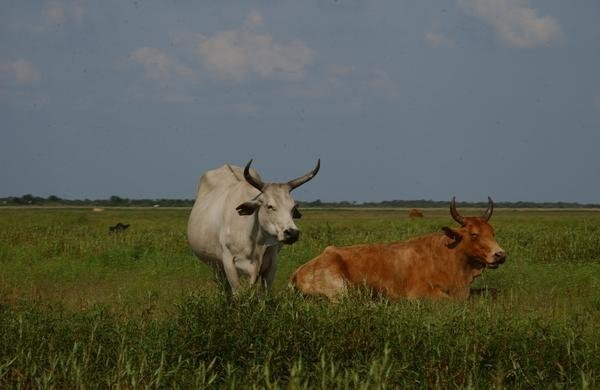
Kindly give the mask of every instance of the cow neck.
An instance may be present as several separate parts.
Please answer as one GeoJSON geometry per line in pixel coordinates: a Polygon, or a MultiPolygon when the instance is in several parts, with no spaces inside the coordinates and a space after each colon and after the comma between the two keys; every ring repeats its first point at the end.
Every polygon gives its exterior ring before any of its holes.
{"type": "Polygon", "coordinates": [[[486,266],[478,261],[469,257],[465,254],[461,254],[459,262],[461,269],[461,274],[464,281],[464,286],[469,286],[474,280],[476,278],[481,275],[486,266]]]}
{"type": "Polygon", "coordinates": [[[457,275],[456,282],[463,287],[468,287],[476,277],[480,276],[483,271],[485,266],[476,260],[469,258],[462,250],[460,243],[457,245],[447,245],[448,241],[446,241],[445,245],[448,249],[450,253],[449,257],[451,258],[449,263],[451,263],[454,269],[452,271],[454,275],[457,275]]]}

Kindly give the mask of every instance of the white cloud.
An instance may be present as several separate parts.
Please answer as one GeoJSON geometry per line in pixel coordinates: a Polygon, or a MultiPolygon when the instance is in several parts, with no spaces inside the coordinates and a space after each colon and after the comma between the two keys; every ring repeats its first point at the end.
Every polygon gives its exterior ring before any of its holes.
{"type": "MultiPolygon", "coordinates": [[[[14,31],[21,31],[37,33],[45,33],[49,31],[59,31],[70,25],[74,24],[79,26],[83,23],[86,11],[84,5],[84,0],[52,0],[39,7],[35,7],[37,11],[34,16],[12,20],[7,23],[8,28],[14,31]]],[[[45,3],[42,1],[37,1],[36,3],[45,3]]]]}
{"type": "Polygon", "coordinates": [[[254,11],[249,14],[241,27],[237,29],[221,31],[210,37],[203,37],[198,47],[200,58],[206,70],[222,79],[239,82],[254,78],[266,79],[293,80],[302,77],[306,67],[312,63],[314,58],[314,51],[308,47],[300,40],[295,40],[285,43],[274,42],[272,35],[256,32],[263,24],[263,18],[259,13],[254,11]]]}
{"type": "Polygon", "coordinates": [[[22,59],[16,60],[0,60],[0,102],[6,103],[23,108],[38,108],[47,105],[49,101],[48,96],[41,91],[38,85],[42,77],[40,71],[29,61],[22,59]]]}
{"type": "Polygon", "coordinates": [[[497,36],[500,41],[510,47],[527,48],[542,46],[549,46],[563,42],[564,35],[560,26],[556,19],[550,16],[540,16],[537,10],[522,5],[516,0],[458,0],[459,5],[468,13],[479,18],[493,27],[497,36]]]}
{"type": "Polygon", "coordinates": [[[71,21],[79,24],[83,21],[84,9],[81,3],[73,1],[68,2],[60,1],[50,1],[44,10],[43,15],[47,24],[51,26],[63,25],[71,21]]]}
{"type": "Polygon", "coordinates": [[[0,61],[0,85],[30,85],[35,84],[41,80],[41,74],[31,62],[23,59],[19,59],[14,61],[0,61]]]}
{"type": "Polygon", "coordinates": [[[144,68],[144,77],[149,80],[155,81],[160,83],[164,83],[179,79],[186,79],[190,80],[195,78],[194,71],[189,67],[178,60],[178,59],[169,57],[166,53],[159,49],[150,47],[141,47],[131,52],[129,56],[131,60],[140,65],[144,68]]]}
{"type": "Polygon", "coordinates": [[[143,69],[143,77],[146,82],[141,84],[137,83],[131,87],[126,99],[136,101],[142,101],[146,100],[173,103],[188,103],[194,101],[194,97],[190,93],[190,87],[196,84],[198,80],[197,72],[174,56],[169,55],[161,49],[150,47],[141,47],[132,51],[127,62],[115,65],[120,68],[124,65],[129,65],[133,64],[139,66],[143,69]]]}
{"type": "Polygon", "coordinates": [[[433,46],[443,46],[454,47],[456,43],[452,39],[441,34],[432,32],[429,32],[425,34],[425,40],[430,44],[433,46]]]}
{"type": "Polygon", "coordinates": [[[380,96],[391,99],[393,99],[399,96],[399,89],[397,84],[385,71],[376,69],[371,74],[368,80],[367,84],[370,90],[377,95],[380,96]]]}

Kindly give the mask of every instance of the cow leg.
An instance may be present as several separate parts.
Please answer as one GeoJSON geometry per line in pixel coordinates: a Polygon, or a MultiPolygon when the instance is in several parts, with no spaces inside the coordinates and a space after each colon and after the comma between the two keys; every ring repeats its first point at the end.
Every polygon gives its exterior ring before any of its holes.
{"type": "Polygon", "coordinates": [[[327,296],[330,301],[336,304],[342,296],[347,290],[347,285],[346,280],[342,277],[338,275],[332,275],[321,287],[321,293],[327,296]]]}
{"type": "Polygon", "coordinates": [[[242,275],[248,275],[248,282],[250,286],[254,284],[258,278],[259,274],[259,271],[257,262],[240,256],[241,257],[234,257],[234,263],[237,270],[241,271],[242,275]]]}
{"type": "Polygon", "coordinates": [[[425,279],[420,278],[414,279],[414,278],[409,280],[407,284],[413,286],[403,294],[399,294],[395,298],[401,297],[403,295],[407,298],[412,299],[422,298],[425,297],[433,299],[442,299],[453,298],[449,291],[433,281],[425,279]]]}
{"type": "Polygon", "coordinates": [[[251,270],[248,274],[249,274],[249,280],[248,278],[249,286],[254,286],[257,280],[259,280],[260,276],[260,271],[257,266],[253,264],[253,266],[251,270]]]}
{"type": "Polygon", "coordinates": [[[293,284],[294,283],[304,295],[324,295],[331,301],[335,303],[346,292],[348,282],[346,278],[345,266],[343,260],[338,254],[332,253],[324,253],[319,257],[305,265],[295,272],[293,284]]]}
{"type": "Polygon", "coordinates": [[[220,266],[215,267],[215,273],[214,275],[216,284],[225,291],[228,296],[231,296],[232,292],[227,278],[225,274],[224,269],[221,264],[220,266]]]}
{"type": "Polygon", "coordinates": [[[232,255],[227,251],[223,253],[223,260],[222,258],[223,265],[223,269],[228,282],[231,293],[234,294],[240,287],[240,283],[238,273],[234,261],[233,255],[232,255]]]}
{"type": "Polygon", "coordinates": [[[263,270],[261,270],[261,278],[267,289],[270,289],[274,280],[277,268],[278,254],[280,248],[273,246],[267,248],[264,255],[263,260],[263,270]]]}
{"type": "Polygon", "coordinates": [[[445,290],[439,288],[436,288],[432,290],[429,295],[431,298],[438,299],[448,299],[453,297],[445,290]]]}

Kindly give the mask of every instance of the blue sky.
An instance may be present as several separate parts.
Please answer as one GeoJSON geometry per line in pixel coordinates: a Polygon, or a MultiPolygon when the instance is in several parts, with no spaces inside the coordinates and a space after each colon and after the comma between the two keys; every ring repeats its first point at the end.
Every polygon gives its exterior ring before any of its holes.
{"type": "Polygon", "coordinates": [[[75,1],[59,0],[30,2],[3,0],[0,21],[0,196],[52,194],[68,198],[106,198],[112,195],[133,198],[193,198],[201,172],[228,163],[243,165],[251,158],[266,181],[284,181],[310,170],[321,157],[322,170],[314,180],[294,191],[297,199],[376,201],[391,199],[424,199],[480,201],[490,195],[496,200],[600,202],[600,2],[594,0],[570,2],[555,0],[535,1],[501,0],[406,1],[317,0],[313,1],[75,1]]]}

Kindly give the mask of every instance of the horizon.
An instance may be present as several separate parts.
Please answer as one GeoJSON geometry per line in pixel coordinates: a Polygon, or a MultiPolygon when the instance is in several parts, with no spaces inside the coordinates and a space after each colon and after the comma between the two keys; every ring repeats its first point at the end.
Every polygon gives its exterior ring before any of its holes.
{"type": "MultiPolygon", "coordinates": [[[[0,197],[1,205],[7,205],[10,200],[12,205],[21,206],[32,206],[52,204],[64,204],[75,203],[74,207],[97,204],[112,207],[118,205],[124,207],[134,206],[149,207],[156,207],[163,203],[193,203],[195,198],[127,198],[114,195],[107,198],[98,198],[94,199],[84,198],[63,198],[52,195],[45,197],[38,196],[31,194],[26,194],[19,196],[0,197]]],[[[391,199],[373,202],[372,201],[360,202],[347,200],[329,201],[324,201],[320,199],[310,200],[296,199],[296,202],[305,207],[313,208],[326,207],[361,207],[359,206],[390,208],[444,208],[446,203],[450,204],[450,200],[416,199],[391,199]]],[[[537,202],[533,201],[494,201],[494,206],[499,208],[540,206],[545,205],[557,208],[572,207],[581,208],[600,208],[600,203],[589,203],[558,201],[537,202]]],[[[462,201],[457,199],[457,205],[465,207],[487,207],[487,201],[462,201]]],[[[166,206],[169,207],[191,207],[187,206],[166,206]]]]}

